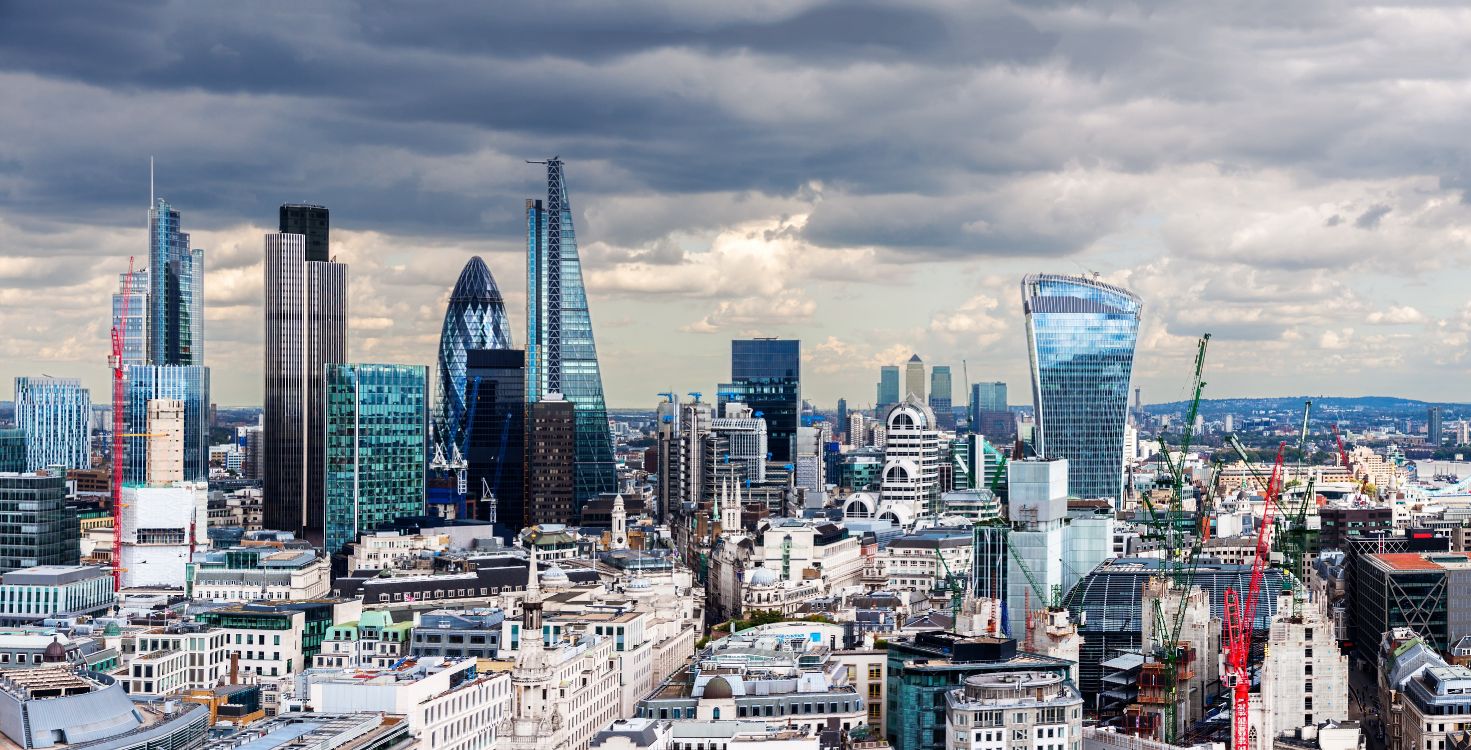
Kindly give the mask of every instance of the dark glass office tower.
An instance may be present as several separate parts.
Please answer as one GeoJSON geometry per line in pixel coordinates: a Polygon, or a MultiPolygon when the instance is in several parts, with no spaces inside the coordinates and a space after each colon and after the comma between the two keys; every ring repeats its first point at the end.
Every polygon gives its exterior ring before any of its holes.
{"type": "Polygon", "coordinates": [[[528,226],[527,342],[526,347],[527,401],[536,404],[551,394],[559,394],[572,404],[576,412],[575,489],[574,514],[587,499],[617,490],[617,473],[592,325],[582,277],[578,248],[561,159],[554,158],[545,162],[547,173],[547,201],[528,200],[526,205],[528,226]]]}
{"type": "Polygon", "coordinates": [[[527,468],[526,515],[525,525],[552,523],[572,524],[577,518],[580,510],[575,491],[575,444],[577,429],[575,405],[552,395],[531,405],[528,422],[526,464],[527,468]]]}
{"type": "Polygon", "coordinates": [[[778,464],[791,464],[795,458],[797,429],[800,424],[801,400],[800,373],[800,340],[762,339],[732,340],[732,383],[721,385],[719,397],[722,411],[725,402],[734,401],[745,403],[766,422],[770,460],[778,464]]]}
{"type": "Polygon", "coordinates": [[[525,493],[526,489],[525,444],[526,439],[525,360],[524,351],[508,349],[471,349],[466,352],[465,372],[468,441],[465,453],[468,496],[481,499],[477,509],[477,518],[496,521],[498,536],[519,532],[526,524],[525,493]],[[490,518],[491,498],[494,497],[494,519],[490,518]]]}
{"type": "Polygon", "coordinates": [[[1122,493],[1124,429],[1129,387],[1142,303],[1133,292],[1086,277],[1039,274],[1025,276],[1021,288],[1032,377],[1032,387],[1037,427],[1036,452],[1048,458],[1068,458],[1070,495],[1086,499],[1107,498],[1116,501],[1122,493]]]}
{"type": "Polygon", "coordinates": [[[15,474],[0,476],[0,573],[42,565],[77,565],[80,560],[79,541],[81,536],[78,515],[66,505],[67,483],[63,473],[42,470],[31,474],[15,474]]]}
{"type": "Polygon", "coordinates": [[[881,366],[880,380],[877,386],[875,409],[876,416],[881,419],[886,412],[888,407],[898,402],[900,397],[900,375],[898,366],[881,366]]]}
{"type": "Polygon", "coordinates": [[[329,210],[323,206],[308,204],[283,204],[279,210],[279,233],[302,235],[305,239],[305,261],[325,262],[329,260],[329,210]]]}
{"type": "Polygon", "coordinates": [[[189,234],[181,232],[180,213],[160,197],[149,210],[148,312],[147,319],[147,362],[160,365],[203,365],[203,250],[191,250],[189,234]]]}

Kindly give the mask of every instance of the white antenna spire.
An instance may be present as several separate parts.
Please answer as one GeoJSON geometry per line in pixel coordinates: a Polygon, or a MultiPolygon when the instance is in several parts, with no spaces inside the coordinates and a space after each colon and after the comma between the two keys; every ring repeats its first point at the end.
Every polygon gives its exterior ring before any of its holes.
{"type": "Polygon", "coordinates": [[[154,157],[150,154],[150,198],[149,207],[152,208],[155,203],[154,178],[154,157]]]}

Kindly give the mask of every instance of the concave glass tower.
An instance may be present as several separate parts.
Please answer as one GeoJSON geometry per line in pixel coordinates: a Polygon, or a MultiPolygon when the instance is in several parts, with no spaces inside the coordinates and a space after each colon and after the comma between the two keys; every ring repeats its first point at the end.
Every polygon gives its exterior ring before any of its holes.
{"type": "Polygon", "coordinates": [[[1142,304],[1140,298],[1127,290],[1089,278],[1047,274],[1026,275],[1021,286],[1037,426],[1036,451],[1045,457],[1069,459],[1069,495],[1084,498],[1120,498],[1123,479],[1123,443],[1129,386],[1142,304]]]}
{"type": "Polygon", "coordinates": [[[575,406],[575,505],[599,494],[616,492],[617,477],[599,367],[571,212],[564,180],[562,160],[555,157],[545,162],[547,173],[547,201],[528,200],[526,205],[528,226],[527,284],[527,402],[535,403],[552,393],[558,393],[575,406]]]}
{"type": "Polygon", "coordinates": [[[446,458],[452,457],[451,446],[463,447],[467,416],[468,391],[466,374],[468,349],[508,349],[512,348],[510,328],[502,296],[489,269],[480,257],[476,256],[467,261],[451,293],[443,324],[438,355],[437,395],[433,419],[436,443],[445,447],[446,458]]]}

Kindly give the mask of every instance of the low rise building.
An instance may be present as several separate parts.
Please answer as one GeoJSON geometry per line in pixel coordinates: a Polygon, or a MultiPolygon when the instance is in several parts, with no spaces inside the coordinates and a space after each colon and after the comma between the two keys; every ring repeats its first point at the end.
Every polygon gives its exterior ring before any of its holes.
{"type": "Polygon", "coordinates": [[[349,747],[353,750],[406,750],[414,745],[405,717],[374,712],[355,712],[342,714],[308,713],[292,713],[255,723],[240,731],[205,743],[198,750],[235,750],[244,746],[254,750],[330,750],[341,747],[349,747]]]}
{"type": "Polygon", "coordinates": [[[485,659],[497,658],[502,644],[503,626],[506,620],[504,611],[496,607],[467,611],[435,610],[421,615],[419,624],[413,627],[411,633],[410,651],[415,657],[436,656],[455,658],[467,657],[485,659]]]}
{"type": "Polygon", "coordinates": [[[227,549],[196,553],[189,575],[189,595],[200,600],[235,602],[266,601],[301,601],[326,596],[330,588],[330,562],[310,549],[282,549],[271,546],[240,546],[227,549]]]}
{"type": "Polygon", "coordinates": [[[258,677],[286,677],[305,667],[320,653],[322,644],[334,623],[356,620],[361,616],[361,602],[354,599],[322,599],[309,601],[236,604],[204,612],[197,616],[197,621],[219,628],[227,637],[232,653],[238,654],[238,669],[242,674],[258,677]]]}
{"type": "Polygon", "coordinates": [[[358,620],[334,625],[323,642],[320,653],[314,658],[314,666],[321,668],[382,668],[390,666],[408,656],[410,635],[415,626],[411,618],[396,623],[387,611],[364,611],[358,620]]]}
{"type": "Polygon", "coordinates": [[[0,574],[0,627],[33,624],[48,619],[72,619],[103,614],[116,605],[116,600],[111,571],[101,566],[75,566],[41,565],[0,574]]]}
{"type": "Polygon", "coordinates": [[[1019,746],[1039,750],[1072,750],[1080,745],[1082,724],[1082,697],[1066,677],[1055,672],[1012,671],[1008,672],[975,674],[965,678],[962,687],[950,690],[945,694],[946,738],[945,747],[951,750],[1002,750],[1019,746]]]}
{"type": "Polygon", "coordinates": [[[0,731],[13,746],[26,750],[83,746],[90,750],[144,750],[148,748],[182,748],[192,746],[203,737],[207,728],[208,712],[203,706],[155,706],[130,700],[118,681],[108,675],[58,665],[0,672],[0,731]]]}
{"type": "Polygon", "coordinates": [[[131,696],[160,697],[189,690],[202,690],[214,687],[226,676],[233,647],[228,636],[224,631],[192,623],[176,623],[167,627],[147,628],[121,636],[121,655],[124,666],[124,688],[131,696]]]}
{"type": "Polygon", "coordinates": [[[329,713],[373,711],[404,716],[412,733],[423,747],[439,750],[479,750],[496,747],[500,728],[509,716],[512,702],[510,674],[505,672],[478,673],[474,659],[445,659],[441,657],[408,658],[391,667],[368,670],[355,669],[311,676],[309,704],[314,711],[329,713]]]}

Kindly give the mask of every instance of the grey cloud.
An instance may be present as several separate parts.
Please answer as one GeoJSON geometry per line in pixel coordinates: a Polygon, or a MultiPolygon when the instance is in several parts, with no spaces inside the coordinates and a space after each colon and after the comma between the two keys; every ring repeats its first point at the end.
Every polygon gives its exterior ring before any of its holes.
{"type": "Polygon", "coordinates": [[[1382,218],[1391,212],[1392,208],[1389,204],[1376,204],[1365,211],[1356,218],[1354,222],[1355,227],[1362,229],[1373,229],[1378,227],[1382,218]]]}

